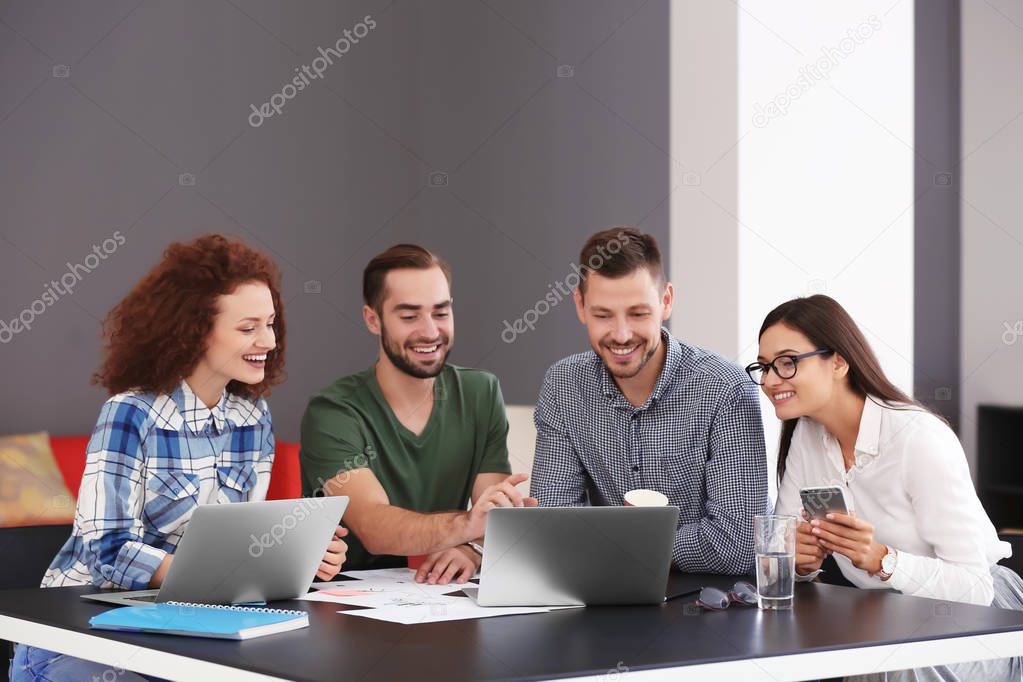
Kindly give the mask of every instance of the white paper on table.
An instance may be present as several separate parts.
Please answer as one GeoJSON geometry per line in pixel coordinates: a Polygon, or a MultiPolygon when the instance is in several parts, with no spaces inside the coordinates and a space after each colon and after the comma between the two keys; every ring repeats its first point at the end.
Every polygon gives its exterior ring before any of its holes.
{"type": "Polygon", "coordinates": [[[376,580],[390,580],[404,582],[414,582],[415,570],[403,567],[401,568],[393,568],[362,570],[344,571],[340,575],[361,580],[373,579],[376,580]]]}
{"type": "Polygon", "coordinates": [[[429,595],[440,595],[454,593],[466,588],[477,588],[476,584],[466,584],[450,583],[446,585],[433,585],[411,581],[382,579],[370,579],[366,580],[349,580],[320,583],[311,586],[318,591],[336,591],[334,590],[375,592],[390,591],[403,591],[419,593],[429,595]]]}
{"type": "Polygon", "coordinates": [[[339,611],[340,614],[362,617],[407,625],[436,622],[493,617],[509,615],[543,613],[549,612],[549,608],[537,607],[480,607],[467,598],[461,597],[459,603],[448,605],[434,605],[402,606],[357,610],[339,611]]]}
{"type": "MultiPolygon", "coordinates": [[[[343,571],[341,575],[362,580],[391,580],[399,582],[415,582],[415,577],[416,571],[410,568],[387,568],[383,569],[375,569],[363,570],[343,571]]],[[[474,578],[479,578],[479,573],[477,572],[474,578]]]]}
{"type": "MultiPolygon", "coordinates": [[[[364,607],[402,607],[428,605],[445,606],[465,597],[447,596],[444,591],[452,591],[452,586],[424,586],[408,587],[389,584],[378,585],[369,581],[348,581],[348,585],[313,592],[298,598],[302,600],[327,602],[364,607]]],[[[455,585],[454,590],[459,589],[455,585]]]]}

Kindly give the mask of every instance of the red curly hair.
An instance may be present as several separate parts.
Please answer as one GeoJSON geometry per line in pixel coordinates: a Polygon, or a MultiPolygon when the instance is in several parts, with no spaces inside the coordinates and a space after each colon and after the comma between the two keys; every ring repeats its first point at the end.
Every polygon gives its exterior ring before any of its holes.
{"type": "Polygon", "coordinates": [[[189,242],[176,242],[167,247],[161,260],[105,318],[102,332],[106,340],[105,356],[101,367],[91,381],[103,385],[110,395],[133,390],[145,393],[169,394],[193,371],[207,350],[207,339],[213,328],[219,296],[232,293],[240,284],[257,282],[265,284],[270,290],[276,315],[273,325],[277,347],[266,357],[264,381],[254,386],[233,380],[227,385],[228,392],[252,399],[264,395],[284,378],[285,325],[280,290],[280,271],[271,259],[240,241],[209,233],[189,242]]]}

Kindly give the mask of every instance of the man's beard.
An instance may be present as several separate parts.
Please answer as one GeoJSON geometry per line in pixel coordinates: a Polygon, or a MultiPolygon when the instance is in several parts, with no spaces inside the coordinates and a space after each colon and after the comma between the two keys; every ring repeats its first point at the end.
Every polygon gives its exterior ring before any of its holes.
{"type": "MultiPolygon", "coordinates": [[[[618,371],[611,365],[605,361],[603,363],[608,372],[616,379],[631,379],[638,375],[644,368],[659,348],[659,344],[654,344],[641,358],[636,368],[633,370],[625,372],[618,371]]],[[[607,349],[602,344],[602,348],[607,349]]]]}
{"type": "MultiPolygon", "coordinates": [[[[444,355],[435,367],[428,369],[417,366],[411,358],[406,355],[406,350],[396,343],[393,343],[381,321],[381,332],[382,346],[386,355],[394,366],[403,372],[413,377],[421,379],[433,378],[440,374],[446,364],[447,358],[451,350],[450,339],[441,333],[439,344],[445,348],[444,355]]],[[[408,353],[414,354],[416,352],[408,349],[408,353]]],[[[430,344],[410,344],[408,345],[431,345],[430,344]]]]}

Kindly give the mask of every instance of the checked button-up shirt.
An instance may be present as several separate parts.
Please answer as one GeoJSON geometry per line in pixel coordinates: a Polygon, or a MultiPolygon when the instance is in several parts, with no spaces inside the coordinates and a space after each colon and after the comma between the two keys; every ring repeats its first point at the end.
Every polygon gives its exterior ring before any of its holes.
{"type": "Polygon", "coordinates": [[[254,401],[226,392],[212,409],[204,405],[184,381],[169,396],[126,392],[107,399],[89,442],[72,533],[51,564],[42,581],[42,587],[90,584],[103,588],[145,589],[165,556],[174,552],[197,505],[264,500],[274,456],[274,439],[270,412],[263,398],[254,401]]]}

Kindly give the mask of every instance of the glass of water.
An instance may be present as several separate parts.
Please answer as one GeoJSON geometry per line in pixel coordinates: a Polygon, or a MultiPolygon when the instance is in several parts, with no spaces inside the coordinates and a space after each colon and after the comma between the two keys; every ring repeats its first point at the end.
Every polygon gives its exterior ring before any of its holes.
{"type": "Polygon", "coordinates": [[[768,515],[759,515],[754,517],[754,535],[757,575],[757,588],[759,595],[759,608],[768,610],[791,609],[793,600],[796,529],[800,519],[794,516],[768,515]]]}

